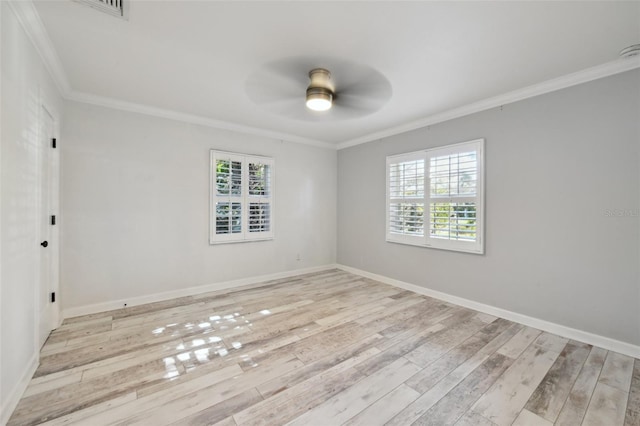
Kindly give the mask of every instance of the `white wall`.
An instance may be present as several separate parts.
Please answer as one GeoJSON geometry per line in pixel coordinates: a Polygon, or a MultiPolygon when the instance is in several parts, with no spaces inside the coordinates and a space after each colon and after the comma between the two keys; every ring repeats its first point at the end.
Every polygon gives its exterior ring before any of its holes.
{"type": "Polygon", "coordinates": [[[338,263],[369,272],[636,345],[640,344],[640,71],[636,70],[599,80],[381,140],[338,151],[338,263]],[[402,245],[385,242],[385,156],[469,140],[486,137],[486,255],[475,255],[402,245]],[[607,215],[618,212],[622,217],[607,215]]]}
{"type": "Polygon", "coordinates": [[[65,108],[65,125],[61,139],[62,173],[62,202],[61,295],[64,309],[78,312],[78,308],[227,281],[335,263],[336,195],[336,151],[247,135],[138,114],[67,101],[65,108]],[[275,157],[275,240],[269,241],[209,246],[209,149],[216,149],[275,157]]]}
{"type": "Polygon", "coordinates": [[[54,114],[61,108],[61,99],[40,58],[10,7],[4,2],[0,2],[1,14],[1,85],[0,182],[1,205],[0,210],[0,394],[0,425],[5,421],[19,398],[37,363],[39,349],[36,342],[36,295],[38,283],[37,271],[39,247],[38,223],[38,117],[43,101],[54,114]]]}

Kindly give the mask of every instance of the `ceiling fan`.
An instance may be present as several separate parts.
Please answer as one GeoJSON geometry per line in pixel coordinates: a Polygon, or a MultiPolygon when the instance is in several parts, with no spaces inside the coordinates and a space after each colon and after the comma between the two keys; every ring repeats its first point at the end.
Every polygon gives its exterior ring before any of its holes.
{"type": "Polygon", "coordinates": [[[253,102],[272,113],[296,119],[313,121],[342,120],[362,117],[378,111],[391,97],[392,91],[390,83],[381,73],[370,67],[339,58],[291,57],[265,64],[249,76],[246,83],[246,92],[253,102]]]}

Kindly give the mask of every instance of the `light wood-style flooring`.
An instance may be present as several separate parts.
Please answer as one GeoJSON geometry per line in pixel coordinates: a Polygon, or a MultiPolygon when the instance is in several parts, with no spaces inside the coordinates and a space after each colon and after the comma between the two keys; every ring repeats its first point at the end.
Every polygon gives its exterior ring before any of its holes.
{"type": "Polygon", "coordinates": [[[237,290],[216,292],[69,319],[51,335],[42,350],[41,364],[8,424],[12,425],[211,425],[409,425],[568,425],[623,426],[640,425],[640,360],[574,341],[337,270],[332,270],[264,283],[237,290]]]}

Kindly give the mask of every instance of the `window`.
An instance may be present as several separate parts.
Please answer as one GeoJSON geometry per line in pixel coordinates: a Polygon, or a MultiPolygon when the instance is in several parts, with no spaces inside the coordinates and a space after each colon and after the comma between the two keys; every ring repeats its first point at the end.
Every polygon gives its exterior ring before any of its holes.
{"type": "Polygon", "coordinates": [[[386,237],[387,241],[436,248],[477,253],[483,253],[483,216],[484,192],[483,188],[484,150],[484,139],[416,152],[387,157],[387,204],[386,237]]]}
{"type": "Polygon", "coordinates": [[[211,161],[211,203],[210,226],[210,244],[249,241],[272,239],[274,226],[273,215],[273,159],[265,157],[252,156],[212,150],[210,155],[211,161]]]}

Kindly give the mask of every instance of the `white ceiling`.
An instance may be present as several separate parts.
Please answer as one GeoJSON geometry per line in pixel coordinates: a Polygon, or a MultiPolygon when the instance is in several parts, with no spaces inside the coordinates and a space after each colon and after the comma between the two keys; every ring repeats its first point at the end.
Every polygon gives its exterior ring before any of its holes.
{"type": "MultiPolygon", "coordinates": [[[[70,0],[47,0],[34,3],[56,50],[72,90],[93,98],[105,97],[253,128],[254,132],[287,135],[293,140],[309,140],[337,144],[373,138],[376,134],[436,114],[618,59],[620,49],[640,42],[640,2],[361,2],[304,2],[132,1],[128,20],[118,19],[70,0]],[[254,103],[247,92],[247,81],[268,63],[298,56],[328,58],[356,63],[376,70],[390,82],[392,95],[382,108],[371,114],[350,119],[313,121],[284,116],[268,106],[254,103]]],[[[300,95],[300,109],[304,109],[304,91],[300,95]]]]}

